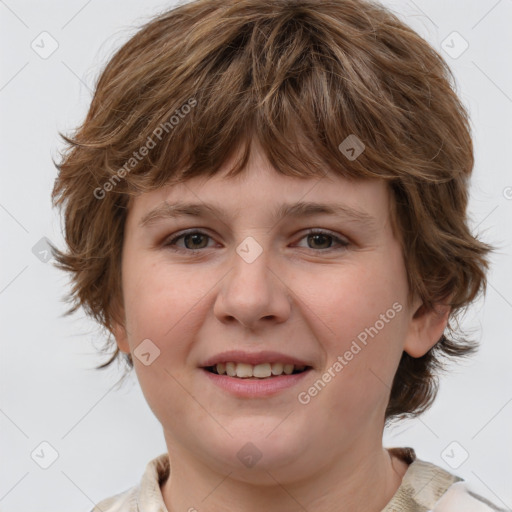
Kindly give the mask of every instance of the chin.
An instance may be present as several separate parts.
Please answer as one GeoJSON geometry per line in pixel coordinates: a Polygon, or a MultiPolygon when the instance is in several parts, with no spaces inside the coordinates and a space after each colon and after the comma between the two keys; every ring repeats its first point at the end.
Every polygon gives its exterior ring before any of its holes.
{"type": "MultiPolygon", "coordinates": [[[[239,432],[231,438],[225,436],[214,445],[210,443],[203,448],[203,454],[208,453],[210,460],[214,460],[215,464],[219,464],[219,471],[225,474],[232,472],[231,478],[249,483],[261,485],[276,485],[270,474],[277,478],[281,474],[288,478],[303,468],[312,469],[301,459],[309,457],[304,448],[309,445],[306,440],[295,439],[283,428],[279,436],[277,428],[269,437],[270,428],[262,430],[248,428],[239,432]]],[[[298,472],[296,477],[300,478],[298,472]]]]}

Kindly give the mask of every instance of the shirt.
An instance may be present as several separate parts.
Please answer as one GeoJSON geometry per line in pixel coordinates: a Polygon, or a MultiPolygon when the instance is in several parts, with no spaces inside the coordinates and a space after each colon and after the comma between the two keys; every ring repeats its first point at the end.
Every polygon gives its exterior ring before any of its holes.
{"type": "MultiPolygon", "coordinates": [[[[387,505],[381,512],[511,512],[511,510],[500,508],[472,491],[461,478],[431,463],[417,459],[415,452],[412,448],[388,448],[389,452],[403,460],[409,465],[402,479],[401,484],[387,505]]],[[[121,493],[106,499],[97,504],[91,512],[168,512],[163,499],[160,487],[168,478],[170,473],[169,455],[165,453],[155,458],[148,463],[140,483],[121,493]]]]}

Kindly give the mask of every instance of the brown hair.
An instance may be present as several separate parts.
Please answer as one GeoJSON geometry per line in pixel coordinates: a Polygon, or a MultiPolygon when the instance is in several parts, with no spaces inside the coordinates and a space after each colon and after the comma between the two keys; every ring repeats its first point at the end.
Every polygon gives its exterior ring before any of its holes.
{"type": "MultiPolygon", "coordinates": [[[[253,137],[259,141],[270,163],[282,174],[298,177],[322,176],[326,168],[348,179],[386,179],[393,202],[391,215],[395,233],[400,240],[408,277],[409,300],[418,295],[428,311],[441,302],[452,307],[447,332],[424,357],[414,358],[404,352],[393,383],[386,418],[413,416],[425,411],[435,398],[443,356],[460,357],[474,352],[478,344],[459,331],[458,316],[486,287],[487,253],[495,248],[473,238],[467,225],[468,184],[474,161],[468,114],[451,86],[455,79],[445,61],[425,40],[380,4],[361,0],[197,0],[167,11],[145,25],[115,54],[101,74],[86,119],[71,138],[61,134],[66,142],[52,196],[54,206],[64,205],[66,254],[53,247],[57,267],[71,273],[73,286],[66,300],[73,303],[67,315],[81,307],[110,332],[114,320],[122,324],[121,258],[124,224],[132,196],[200,175],[213,176],[238,148],[243,150],[230,175],[237,175],[246,165],[253,137]],[[365,144],[365,150],[355,159],[346,158],[338,146],[352,134],[365,144]]],[[[121,353],[110,335],[104,349],[116,347],[109,360],[97,368],[104,368],[123,355],[131,369],[131,355],[121,353]]]]}

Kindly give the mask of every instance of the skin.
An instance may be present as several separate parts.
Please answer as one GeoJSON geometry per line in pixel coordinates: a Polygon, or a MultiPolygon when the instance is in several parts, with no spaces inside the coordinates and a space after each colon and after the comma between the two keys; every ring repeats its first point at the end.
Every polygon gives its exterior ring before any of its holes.
{"type": "Polygon", "coordinates": [[[115,325],[114,334],[120,350],[133,353],[143,339],[150,339],[161,353],[148,367],[133,356],[135,371],[149,406],[162,425],[171,465],[171,477],[160,487],[168,512],[196,510],[214,512],[225,510],[283,512],[304,511],[381,511],[398,488],[408,465],[390,455],[382,445],[384,418],[392,381],[403,350],[418,358],[437,342],[447,324],[449,309],[426,313],[419,299],[408,305],[406,272],[398,240],[392,234],[389,215],[390,194],[382,180],[351,182],[332,174],[319,178],[299,179],[278,174],[267,162],[256,142],[246,172],[237,178],[224,179],[229,163],[214,178],[199,178],[136,196],[128,211],[122,259],[123,325],[115,325]],[[267,398],[236,398],[212,384],[198,367],[206,358],[229,349],[274,350],[310,361],[313,369],[302,384],[267,398]],[[342,218],[321,215],[278,222],[270,217],[274,207],[299,200],[343,204],[362,210],[375,218],[376,230],[367,230],[342,218]],[[403,307],[306,406],[296,396],[318,380],[366,327],[372,326],[396,302],[403,307]],[[164,219],[145,229],[138,226],[140,219],[164,199],[171,203],[176,199],[212,203],[226,209],[227,217],[164,219]],[[264,252],[250,265],[235,250],[248,236],[255,238],[264,252]],[[263,457],[251,468],[244,466],[236,454],[248,441],[255,445],[263,457]],[[182,230],[200,227],[205,236],[175,242],[181,253],[164,246],[182,230]],[[309,228],[325,230],[351,244],[347,247],[338,246],[333,239],[316,239],[306,235],[309,228]],[[190,248],[198,248],[194,257],[190,248]]]}

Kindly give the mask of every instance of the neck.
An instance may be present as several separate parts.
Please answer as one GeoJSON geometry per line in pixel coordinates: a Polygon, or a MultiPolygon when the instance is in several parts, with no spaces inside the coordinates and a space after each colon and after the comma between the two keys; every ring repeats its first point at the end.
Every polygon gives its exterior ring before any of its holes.
{"type": "Polygon", "coordinates": [[[406,463],[396,458],[383,448],[379,439],[378,446],[352,449],[336,459],[334,463],[323,468],[305,481],[283,482],[276,478],[272,471],[260,470],[263,474],[258,476],[258,484],[237,480],[236,472],[227,470],[223,473],[211,469],[192,455],[175,446],[169,451],[171,469],[169,478],[162,486],[162,493],[168,512],[204,510],[210,512],[222,512],[226,510],[238,510],[242,512],[258,512],[263,509],[268,512],[302,512],[306,510],[314,510],[318,512],[380,512],[391,499],[397,490],[408,467],[406,463]]]}

